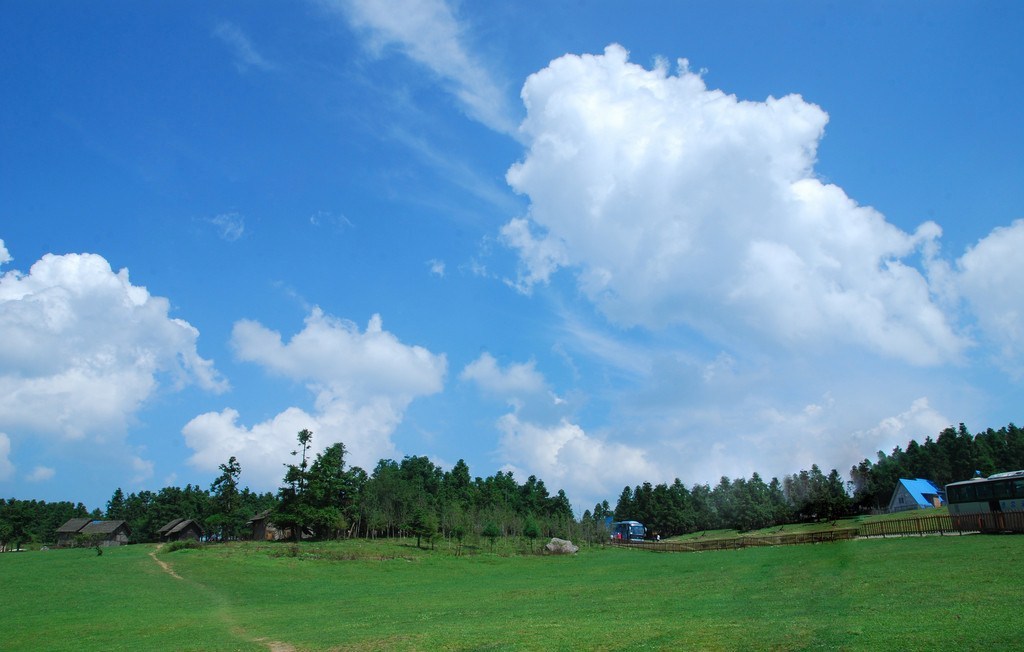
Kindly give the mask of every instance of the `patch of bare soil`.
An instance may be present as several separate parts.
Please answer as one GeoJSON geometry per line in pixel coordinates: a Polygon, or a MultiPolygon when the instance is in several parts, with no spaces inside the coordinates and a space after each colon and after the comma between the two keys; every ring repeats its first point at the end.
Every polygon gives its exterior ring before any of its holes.
{"type": "Polygon", "coordinates": [[[166,572],[175,579],[181,580],[183,578],[174,571],[169,564],[157,558],[156,553],[158,551],[165,545],[161,543],[152,551],[149,554],[154,561],[166,572]]]}
{"type": "Polygon", "coordinates": [[[255,639],[255,642],[258,642],[268,646],[270,652],[297,652],[295,647],[286,643],[275,641],[268,641],[264,639],[255,639]]]}
{"type": "MultiPolygon", "coordinates": [[[[296,648],[290,644],[277,641],[272,641],[262,638],[253,639],[253,641],[267,646],[270,652],[297,652],[296,648]]],[[[183,578],[175,572],[171,566],[166,562],[157,558],[156,553],[165,545],[161,543],[148,555],[167,573],[175,579],[182,580],[183,578]]],[[[243,632],[238,632],[241,636],[245,636],[243,632]]]]}

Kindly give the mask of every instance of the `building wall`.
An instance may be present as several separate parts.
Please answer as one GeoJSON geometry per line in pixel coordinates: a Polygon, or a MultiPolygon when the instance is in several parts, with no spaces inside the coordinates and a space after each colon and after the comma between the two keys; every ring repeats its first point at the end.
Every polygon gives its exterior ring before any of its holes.
{"type": "Polygon", "coordinates": [[[169,540],[185,540],[189,539],[198,541],[201,537],[201,534],[196,526],[193,524],[183,530],[173,534],[168,537],[169,540]]]}
{"type": "Polygon", "coordinates": [[[892,513],[916,509],[920,507],[910,493],[901,482],[895,490],[889,506],[889,512],[892,513]]]}

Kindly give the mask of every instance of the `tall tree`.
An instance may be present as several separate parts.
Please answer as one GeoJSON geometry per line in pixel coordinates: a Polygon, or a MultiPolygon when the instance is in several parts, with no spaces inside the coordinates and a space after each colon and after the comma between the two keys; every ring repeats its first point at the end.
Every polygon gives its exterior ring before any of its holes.
{"type": "Polygon", "coordinates": [[[307,429],[302,429],[297,436],[298,449],[293,451],[291,456],[300,458],[298,464],[286,464],[286,472],[284,478],[284,485],[278,490],[279,503],[276,509],[274,518],[275,522],[285,527],[290,528],[296,541],[300,540],[304,526],[312,519],[304,499],[309,479],[308,475],[309,463],[308,459],[313,433],[307,429]]]}
{"type": "Polygon", "coordinates": [[[339,442],[330,446],[317,456],[310,468],[308,476],[308,490],[305,498],[312,520],[310,524],[320,538],[333,538],[347,528],[355,511],[353,507],[355,502],[357,489],[355,477],[346,467],[345,455],[347,451],[343,443],[339,442]]]}
{"type": "Polygon", "coordinates": [[[125,518],[125,497],[122,490],[119,486],[114,492],[111,498],[107,503],[106,508],[106,518],[113,520],[121,520],[125,518]]]}
{"type": "Polygon", "coordinates": [[[211,486],[213,514],[207,519],[207,526],[216,532],[222,540],[232,540],[238,538],[247,517],[246,513],[242,509],[239,487],[239,479],[241,471],[240,465],[235,456],[231,456],[226,463],[219,466],[221,473],[214,481],[211,486]]]}

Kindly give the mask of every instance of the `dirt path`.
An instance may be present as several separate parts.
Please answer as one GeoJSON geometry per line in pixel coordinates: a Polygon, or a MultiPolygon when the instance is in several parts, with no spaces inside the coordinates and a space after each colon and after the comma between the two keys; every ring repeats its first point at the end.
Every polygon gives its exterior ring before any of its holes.
{"type": "MultiPolygon", "coordinates": [[[[297,652],[296,648],[290,644],[277,641],[273,641],[263,638],[250,638],[237,628],[233,628],[244,638],[248,638],[253,642],[267,646],[270,652],[297,652]]],[[[183,580],[183,578],[174,571],[170,564],[156,557],[156,553],[165,545],[161,543],[156,546],[156,548],[148,554],[161,568],[165,572],[177,580],[183,580]]]]}
{"type": "Polygon", "coordinates": [[[268,646],[270,652],[297,652],[296,648],[289,644],[276,641],[269,641],[265,639],[253,639],[254,642],[261,643],[268,646]]]}
{"type": "Polygon", "coordinates": [[[161,568],[175,579],[182,580],[183,578],[174,571],[169,564],[157,558],[156,553],[162,548],[164,544],[160,542],[154,550],[149,553],[149,555],[161,568]]]}

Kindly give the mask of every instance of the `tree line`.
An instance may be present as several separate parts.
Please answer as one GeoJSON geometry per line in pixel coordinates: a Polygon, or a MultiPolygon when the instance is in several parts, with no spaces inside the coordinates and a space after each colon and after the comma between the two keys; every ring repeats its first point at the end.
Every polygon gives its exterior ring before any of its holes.
{"type": "Polygon", "coordinates": [[[22,544],[28,542],[52,542],[55,538],[55,530],[71,518],[83,518],[87,517],[102,518],[102,513],[97,508],[91,512],[81,503],[33,501],[13,499],[0,499],[0,552],[19,549],[22,544]]]}
{"type": "Polygon", "coordinates": [[[312,433],[305,429],[298,434],[298,447],[293,454],[298,462],[287,465],[283,483],[277,494],[278,502],[272,513],[272,520],[298,537],[304,532],[317,537],[357,536],[370,537],[415,536],[418,543],[439,536],[461,540],[468,535],[493,539],[498,536],[523,535],[532,538],[568,533],[575,523],[572,508],[563,489],[552,495],[542,481],[531,475],[520,485],[510,473],[497,472],[494,476],[473,478],[465,461],[460,459],[450,471],[445,471],[424,456],[408,456],[400,461],[382,458],[370,474],[358,466],[347,467],[344,443],[335,443],[311,460],[309,455],[312,433]]]}
{"type": "Polygon", "coordinates": [[[116,488],[104,511],[88,511],[82,503],[0,500],[0,550],[26,542],[49,543],[55,539],[54,529],[73,517],[123,519],[130,524],[133,541],[157,541],[159,528],[177,517],[199,520],[211,540],[247,538],[247,521],[257,514],[266,512],[274,523],[298,536],[325,538],[414,536],[419,544],[440,537],[462,541],[464,537],[493,540],[502,536],[546,537],[561,536],[594,543],[607,537],[606,519],[641,521],[652,535],[667,536],[714,529],[751,530],[813,520],[828,520],[885,509],[899,478],[927,478],[937,485],[1002,471],[1024,469],[1024,430],[1012,425],[971,435],[964,425],[943,430],[935,440],[912,441],[888,454],[879,451],[875,463],[866,459],[852,467],[846,483],[835,468],[826,473],[818,466],[766,482],[758,473],[734,480],[723,476],[717,484],[645,483],[623,489],[613,509],[606,499],[576,518],[564,491],[549,492],[543,481],[531,475],[520,485],[511,474],[500,471],[489,477],[473,477],[463,459],[447,472],[423,456],[407,456],[401,460],[381,459],[371,473],[347,463],[344,443],[334,443],[315,456],[311,455],[313,433],[305,429],[298,434],[293,462],[287,465],[278,492],[256,493],[239,485],[241,466],[234,456],[219,467],[220,474],[207,489],[191,485],[127,494],[116,488]]]}
{"type": "Polygon", "coordinates": [[[1024,430],[1011,423],[998,430],[988,429],[973,436],[961,422],[956,430],[951,427],[943,430],[935,441],[927,436],[922,444],[912,439],[904,450],[897,446],[889,455],[879,451],[875,462],[865,459],[850,469],[850,491],[854,505],[861,511],[886,508],[896,483],[901,478],[922,478],[931,480],[942,489],[948,483],[970,479],[977,474],[988,476],[996,473],[1024,469],[1024,430]]]}
{"type": "Polygon", "coordinates": [[[1005,471],[1024,469],[1024,431],[1012,423],[998,430],[990,429],[972,436],[962,423],[957,429],[945,428],[934,441],[928,436],[922,445],[911,439],[905,450],[898,446],[889,454],[879,451],[876,463],[866,459],[851,468],[849,481],[844,482],[836,468],[826,474],[817,466],[766,483],[757,472],[748,479],[731,480],[723,476],[717,485],[697,484],[687,488],[678,478],[671,484],[643,484],[624,488],[614,508],[606,501],[583,513],[583,519],[602,521],[609,515],[618,520],[636,520],[644,523],[650,533],[668,536],[705,530],[730,529],[745,531],[792,523],[834,519],[886,510],[899,478],[922,478],[930,480],[942,490],[948,483],[1005,471]]]}
{"type": "Polygon", "coordinates": [[[809,471],[804,470],[782,479],[772,478],[767,484],[756,471],[749,479],[732,480],[723,476],[713,488],[707,484],[696,484],[688,488],[677,478],[673,483],[652,485],[649,481],[633,488],[625,486],[613,510],[605,500],[583,514],[583,520],[604,521],[609,515],[616,520],[635,520],[644,523],[649,535],[665,537],[701,531],[724,529],[746,531],[790,523],[824,519],[832,520],[850,514],[851,501],[843,481],[835,468],[826,476],[816,464],[809,471]]]}

